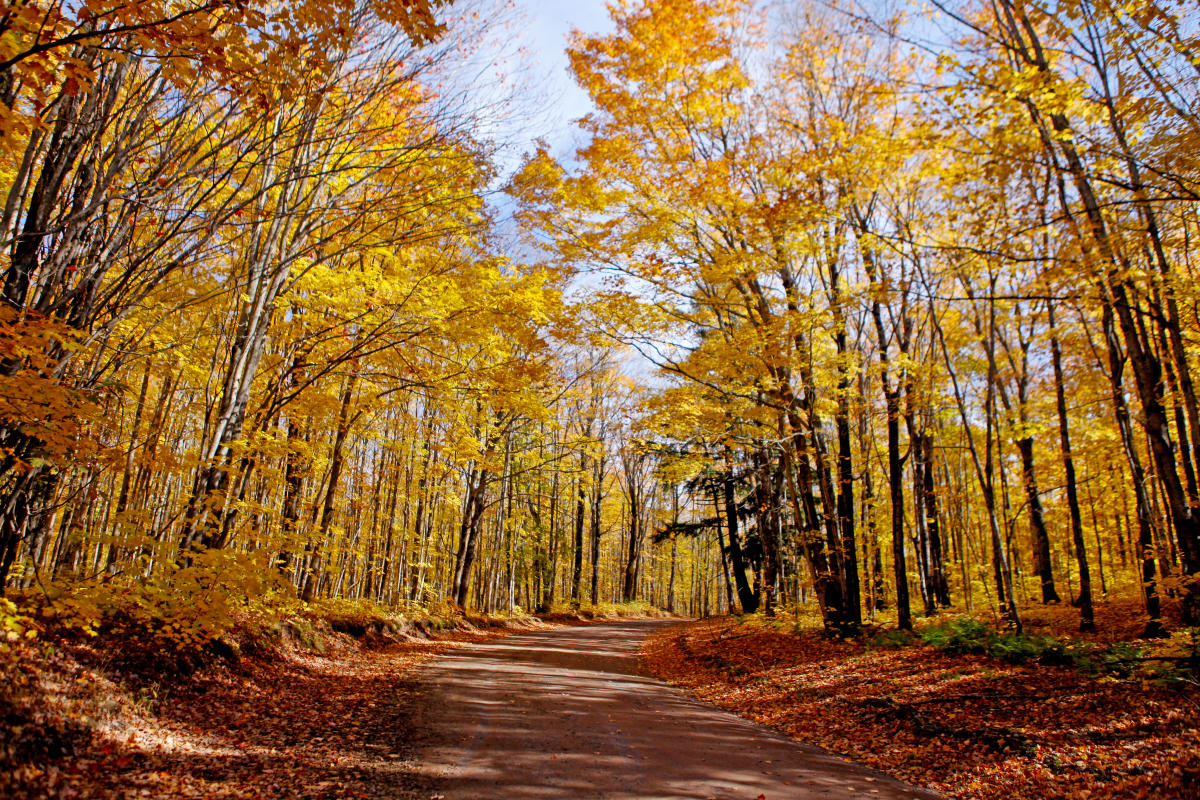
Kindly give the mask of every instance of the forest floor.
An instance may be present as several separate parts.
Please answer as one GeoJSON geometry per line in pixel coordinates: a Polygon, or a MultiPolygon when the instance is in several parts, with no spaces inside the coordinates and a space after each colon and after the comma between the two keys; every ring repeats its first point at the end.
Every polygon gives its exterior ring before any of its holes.
{"type": "MultiPolygon", "coordinates": [[[[0,650],[0,797],[16,800],[118,798],[292,798],[306,800],[397,797],[414,788],[414,710],[418,667],[453,650],[508,634],[548,629],[547,622],[525,618],[492,628],[483,624],[442,631],[430,627],[393,636],[368,630],[250,645],[240,658],[220,658],[197,670],[139,671],[126,643],[108,640],[20,642],[0,650]]],[[[890,648],[877,640],[840,641],[806,630],[775,629],[762,622],[723,618],[658,629],[647,641],[642,661],[655,675],[690,690],[696,697],[917,785],[957,798],[1194,798],[1200,781],[1200,691],[1187,681],[1163,682],[1145,674],[1093,676],[1070,667],[1010,663],[981,654],[948,654],[919,643],[890,648]]],[[[1034,623],[1054,632],[1073,612],[1049,609],[1034,623]]],[[[1136,635],[1102,619],[1101,642],[1136,635]]],[[[577,624],[583,620],[560,614],[553,624],[577,624]]]]}
{"type": "MultiPolygon", "coordinates": [[[[119,642],[18,644],[0,654],[0,796],[9,800],[86,800],[105,798],[319,799],[382,798],[398,796],[411,781],[408,714],[415,670],[428,660],[457,647],[512,633],[551,627],[541,620],[525,618],[498,626],[462,626],[453,630],[430,632],[434,639],[328,636],[316,644],[278,646],[232,661],[223,659],[188,674],[161,674],[155,680],[125,665],[119,642]]],[[[588,621],[557,614],[553,624],[580,624],[588,621]]]]}
{"type": "MultiPolygon", "coordinates": [[[[762,624],[721,617],[677,626],[653,634],[644,646],[643,660],[653,674],[690,691],[697,698],[878,769],[914,785],[927,787],[953,798],[1195,798],[1200,781],[1200,691],[1189,681],[1165,682],[1142,676],[1087,675],[1074,667],[1011,663],[982,654],[948,654],[917,641],[897,648],[828,638],[815,630],[777,630],[762,624]]],[[[1055,618],[1042,622],[1052,629],[1055,618]]]]}

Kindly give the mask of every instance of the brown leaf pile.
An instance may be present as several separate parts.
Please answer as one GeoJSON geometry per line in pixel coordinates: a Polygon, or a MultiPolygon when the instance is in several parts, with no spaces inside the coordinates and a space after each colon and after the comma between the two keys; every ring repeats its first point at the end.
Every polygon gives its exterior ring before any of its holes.
{"type": "Polygon", "coordinates": [[[334,799],[411,797],[416,785],[405,757],[410,731],[405,717],[414,667],[461,642],[487,637],[497,632],[455,632],[454,641],[406,642],[371,651],[349,646],[329,655],[292,652],[245,660],[232,668],[224,665],[165,687],[124,682],[75,654],[27,648],[3,655],[0,666],[5,689],[0,692],[0,796],[9,800],[119,798],[201,798],[240,800],[256,798],[334,799]]]}
{"type": "Polygon", "coordinates": [[[644,658],[653,674],[690,690],[696,696],[798,738],[955,798],[1200,798],[1200,698],[1195,691],[1155,686],[1140,681],[1090,677],[1066,667],[1012,665],[981,655],[949,655],[925,646],[871,650],[861,643],[829,640],[814,632],[793,634],[751,627],[727,620],[708,620],[655,632],[645,645],[644,658]]]}

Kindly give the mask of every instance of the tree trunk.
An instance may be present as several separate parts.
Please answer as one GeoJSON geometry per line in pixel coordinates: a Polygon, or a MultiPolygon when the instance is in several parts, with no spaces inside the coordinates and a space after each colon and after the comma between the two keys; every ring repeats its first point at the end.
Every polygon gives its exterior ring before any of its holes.
{"type": "Polygon", "coordinates": [[[345,457],[345,444],[350,428],[352,400],[356,382],[358,377],[355,371],[348,376],[342,395],[338,420],[338,426],[331,456],[330,473],[324,497],[314,550],[303,585],[301,596],[305,602],[312,602],[316,598],[323,573],[323,548],[327,547],[333,519],[335,501],[345,457]]]}
{"type": "Polygon", "coordinates": [[[587,468],[586,456],[580,455],[579,475],[576,484],[576,493],[577,497],[574,524],[571,600],[577,606],[581,600],[582,590],[583,560],[584,552],[584,535],[586,504],[586,494],[584,478],[587,468]]]}
{"type": "Polygon", "coordinates": [[[485,507],[484,499],[488,475],[487,469],[479,468],[475,474],[475,480],[470,483],[460,526],[458,548],[456,554],[455,571],[452,589],[453,600],[461,608],[466,609],[469,596],[471,574],[477,553],[480,524],[485,507]]]}
{"type": "Polygon", "coordinates": [[[1154,539],[1152,502],[1146,487],[1146,475],[1136,445],[1132,419],[1125,396],[1123,381],[1124,361],[1111,322],[1111,315],[1106,315],[1108,328],[1105,332],[1109,365],[1109,376],[1116,419],[1132,480],[1138,525],[1138,559],[1140,563],[1142,592],[1148,619],[1144,634],[1145,638],[1158,638],[1167,635],[1162,621],[1161,604],[1157,586],[1155,564],[1157,554],[1154,539]]]}
{"type": "Polygon", "coordinates": [[[739,602],[743,613],[749,615],[758,609],[760,601],[760,593],[751,589],[747,578],[745,561],[739,539],[739,531],[738,514],[733,475],[731,471],[726,471],[723,477],[723,486],[729,544],[730,561],[739,602]]]}
{"type": "Polygon", "coordinates": [[[591,561],[590,600],[593,607],[599,603],[599,572],[601,533],[601,506],[603,498],[603,485],[605,469],[605,457],[603,451],[595,461],[591,498],[590,523],[590,551],[591,561]]]}
{"type": "Polygon", "coordinates": [[[1055,327],[1053,303],[1048,304],[1051,332],[1050,342],[1055,384],[1056,407],[1059,420],[1059,434],[1065,477],[1071,532],[1080,574],[1080,593],[1077,601],[1081,615],[1080,630],[1085,631],[1095,631],[1095,626],[1090,575],[1082,525],[1074,460],[1071,445],[1064,373],[1060,345],[1055,327]]]}

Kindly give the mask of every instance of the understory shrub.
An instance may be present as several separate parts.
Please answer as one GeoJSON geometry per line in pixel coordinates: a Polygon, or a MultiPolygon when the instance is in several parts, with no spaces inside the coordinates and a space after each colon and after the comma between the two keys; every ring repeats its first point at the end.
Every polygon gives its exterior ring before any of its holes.
{"type": "Polygon", "coordinates": [[[960,618],[947,623],[927,627],[918,634],[921,640],[937,649],[956,654],[986,652],[991,639],[996,634],[988,625],[971,618],[960,618]]]}
{"type": "Polygon", "coordinates": [[[971,618],[960,618],[927,627],[918,633],[920,640],[936,649],[955,654],[972,653],[984,654],[1012,663],[1024,663],[1035,662],[1048,665],[1068,666],[1093,674],[1105,673],[1126,675],[1147,658],[1145,649],[1139,645],[1123,642],[1102,646],[1087,642],[1073,641],[1045,635],[1028,635],[996,631],[986,624],[971,618]]]}
{"type": "Polygon", "coordinates": [[[194,554],[186,563],[166,565],[146,576],[103,576],[93,579],[68,578],[46,583],[43,591],[25,596],[31,613],[43,625],[62,634],[88,637],[100,635],[123,643],[122,654],[139,660],[162,661],[167,669],[183,669],[207,650],[220,650],[219,641],[232,629],[238,612],[272,606],[277,599],[287,600],[294,594],[267,562],[269,555],[265,551],[249,554],[213,549],[194,554]]]}

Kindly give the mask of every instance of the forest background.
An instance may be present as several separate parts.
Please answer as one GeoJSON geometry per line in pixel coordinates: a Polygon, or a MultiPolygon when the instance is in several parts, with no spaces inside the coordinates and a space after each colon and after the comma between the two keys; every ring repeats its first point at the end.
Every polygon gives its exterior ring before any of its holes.
{"type": "Polygon", "coordinates": [[[16,638],[50,624],[91,632],[141,630],[186,647],[218,639],[240,614],[336,603],[409,611],[440,606],[504,613],[638,601],[696,616],[727,611],[818,615],[826,631],[850,635],[869,624],[907,629],[947,608],[985,616],[1020,633],[1023,606],[1072,603],[1087,631],[1101,599],[1126,600],[1147,637],[1195,626],[1200,615],[1200,406],[1194,380],[1200,357],[1200,307],[1196,291],[1198,18],[1187,3],[1017,2],[921,6],[661,0],[613,5],[611,32],[570,39],[570,74],[592,101],[573,153],[543,143],[513,171],[503,167],[496,125],[506,90],[462,81],[496,22],[494,6],[419,2],[24,2],[0,15],[0,273],[0,580],[5,628],[16,638]]]}

